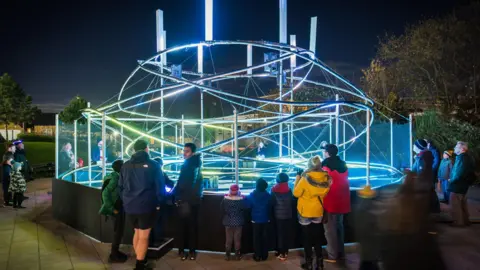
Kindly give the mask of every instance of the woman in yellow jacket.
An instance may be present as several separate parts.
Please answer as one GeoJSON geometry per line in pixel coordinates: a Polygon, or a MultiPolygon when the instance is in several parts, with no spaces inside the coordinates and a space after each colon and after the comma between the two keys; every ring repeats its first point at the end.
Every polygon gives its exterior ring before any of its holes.
{"type": "Polygon", "coordinates": [[[316,257],[316,265],[315,269],[324,269],[323,264],[321,240],[323,209],[323,199],[329,190],[331,179],[327,172],[322,170],[322,163],[319,156],[313,156],[308,162],[306,171],[298,174],[294,186],[293,195],[298,198],[297,209],[299,222],[302,226],[303,236],[303,241],[305,256],[305,263],[302,264],[302,268],[310,270],[313,269],[313,262],[312,245],[315,249],[316,257]]]}

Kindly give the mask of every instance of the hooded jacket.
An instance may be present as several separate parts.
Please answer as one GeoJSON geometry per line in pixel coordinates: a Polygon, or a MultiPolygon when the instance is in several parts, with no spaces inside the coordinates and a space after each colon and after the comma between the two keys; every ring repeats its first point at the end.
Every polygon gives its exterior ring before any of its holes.
{"type": "Polygon", "coordinates": [[[140,214],[149,213],[153,211],[162,204],[165,198],[165,189],[164,178],[158,163],[150,159],[149,155],[144,151],[140,151],[132,155],[131,159],[122,166],[118,185],[121,199],[122,199],[125,212],[129,214],[140,214]]]}
{"type": "Polygon", "coordinates": [[[291,190],[288,185],[288,181],[283,183],[279,183],[275,185],[272,189],[272,202],[274,213],[275,219],[279,220],[283,220],[292,218],[293,198],[291,190]]]}
{"type": "Polygon", "coordinates": [[[319,200],[323,201],[325,196],[329,190],[329,185],[330,177],[327,172],[320,170],[316,170],[314,171],[310,171],[303,173],[301,177],[297,177],[294,188],[293,195],[298,198],[297,209],[299,215],[305,218],[318,218],[323,216],[324,211],[322,205],[319,200]]]}
{"type": "Polygon", "coordinates": [[[221,203],[222,218],[222,222],[224,226],[231,227],[243,226],[245,221],[244,216],[244,211],[246,207],[246,204],[243,196],[239,195],[232,196],[228,195],[225,195],[221,203]]]}
{"type": "Polygon", "coordinates": [[[266,191],[255,190],[247,196],[246,201],[249,208],[251,208],[251,215],[253,223],[267,223],[270,221],[271,205],[271,195],[266,191]]]}
{"type": "Polygon", "coordinates": [[[118,191],[118,185],[120,174],[115,171],[105,176],[104,182],[105,187],[102,191],[102,205],[100,211],[99,209],[99,214],[110,216],[114,216],[114,210],[120,210],[119,208],[121,202],[118,191]]]}
{"type": "Polygon", "coordinates": [[[350,195],[350,188],[348,178],[348,169],[346,163],[337,156],[333,156],[325,159],[322,163],[323,170],[325,170],[329,174],[332,179],[332,183],[330,189],[328,193],[325,197],[324,204],[325,209],[330,213],[339,214],[345,214],[351,212],[350,195]]]}
{"type": "Polygon", "coordinates": [[[200,204],[203,192],[203,179],[201,169],[202,162],[199,154],[195,154],[184,161],[184,163],[181,168],[179,177],[173,193],[176,201],[183,201],[187,202],[191,204],[200,204]]]}
{"type": "Polygon", "coordinates": [[[454,163],[452,159],[450,158],[446,158],[448,159],[442,159],[438,172],[438,178],[442,180],[449,180],[451,175],[452,170],[454,163]]]}

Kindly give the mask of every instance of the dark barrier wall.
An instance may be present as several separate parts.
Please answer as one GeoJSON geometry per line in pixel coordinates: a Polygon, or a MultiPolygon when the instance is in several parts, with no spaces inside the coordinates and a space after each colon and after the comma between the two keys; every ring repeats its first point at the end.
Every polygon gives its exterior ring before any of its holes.
{"type": "MultiPolygon", "coordinates": [[[[101,204],[101,193],[99,189],[93,188],[63,180],[53,179],[52,188],[52,205],[54,218],[77,230],[102,242],[111,242],[113,231],[113,222],[98,214],[101,204]]],[[[205,195],[202,202],[199,215],[199,227],[198,250],[220,251],[224,252],[225,244],[225,231],[221,219],[220,203],[222,199],[222,195],[205,195]]],[[[175,237],[176,229],[175,211],[174,206],[165,206],[162,210],[161,226],[164,236],[169,237],[175,237]]],[[[253,239],[251,222],[247,222],[243,229],[242,244],[242,252],[251,252],[253,239]]],[[[291,234],[292,248],[296,248],[301,247],[301,227],[297,222],[295,217],[292,221],[291,234]]],[[[345,242],[354,242],[351,214],[345,217],[345,242]]],[[[125,244],[132,244],[133,230],[127,219],[123,242],[125,244]]],[[[275,225],[272,221],[269,232],[270,246],[273,249],[275,245],[275,225]]],[[[356,194],[352,191],[352,203],[354,204],[356,194]]],[[[246,220],[250,220],[249,214],[246,220]]],[[[326,243],[324,238],[322,244],[326,243]]]]}

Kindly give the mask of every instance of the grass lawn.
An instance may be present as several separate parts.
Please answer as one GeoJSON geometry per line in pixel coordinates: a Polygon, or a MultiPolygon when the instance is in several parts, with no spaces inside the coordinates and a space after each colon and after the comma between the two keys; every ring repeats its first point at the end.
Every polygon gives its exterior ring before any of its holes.
{"type": "Polygon", "coordinates": [[[42,163],[55,162],[55,143],[51,142],[24,142],[25,148],[27,154],[27,158],[31,165],[42,164],[42,163]]]}

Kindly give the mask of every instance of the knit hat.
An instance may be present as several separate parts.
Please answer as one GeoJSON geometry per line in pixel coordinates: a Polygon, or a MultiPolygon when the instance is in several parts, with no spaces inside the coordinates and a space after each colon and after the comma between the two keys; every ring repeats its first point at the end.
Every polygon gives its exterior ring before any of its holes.
{"type": "Polygon", "coordinates": [[[423,139],[419,139],[415,141],[414,144],[417,148],[421,150],[425,150],[427,147],[427,142],[423,139]]]}
{"type": "Polygon", "coordinates": [[[262,178],[261,178],[256,181],[256,190],[258,191],[262,191],[260,192],[266,191],[267,187],[268,187],[268,183],[262,178]]]}
{"type": "Polygon", "coordinates": [[[376,191],[371,188],[371,186],[365,186],[365,187],[357,191],[358,196],[362,198],[369,199],[370,199],[376,196],[376,191]]]}
{"type": "Polygon", "coordinates": [[[289,176],[285,173],[279,173],[276,178],[276,182],[279,183],[285,183],[289,181],[289,176]]]}
{"type": "Polygon", "coordinates": [[[238,195],[239,191],[239,186],[237,184],[233,184],[232,186],[231,184],[229,191],[229,195],[235,196],[233,195],[238,195]]]}
{"type": "Polygon", "coordinates": [[[454,156],[453,155],[453,151],[451,150],[447,150],[443,152],[445,153],[443,154],[446,154],[450,157],[454,156]]]}

